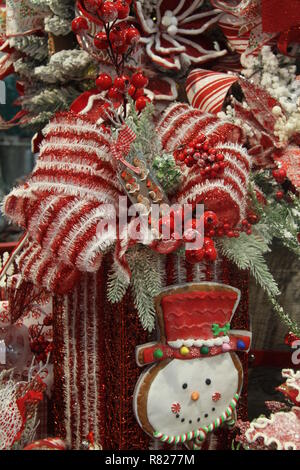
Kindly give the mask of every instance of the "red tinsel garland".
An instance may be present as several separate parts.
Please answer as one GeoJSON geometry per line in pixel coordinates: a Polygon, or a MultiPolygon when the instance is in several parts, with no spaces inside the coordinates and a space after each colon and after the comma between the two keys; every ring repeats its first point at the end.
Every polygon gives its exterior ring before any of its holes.
{"type": "MultiPolygon", "coordinates": [[[[144,450],[149,448],[152,439],[142,431],[134,416],[132,407],[133,391],[142,369],[136,365],[135,354],[135,346],[156,339],[142,329],[129,290],[121,302],[115,305],[110,304],[106,297],[107,274],[110,268],[110,260],[108,257],[98,274],[83,275],[77,288],[66,297],[56,296],[54,302],[54,365],[55,385],[54,396],[55,434],[65,439],[72,448],[79,448],[81,442],[87,438],[88,432],[92,432],[104,449],[119,450],[144,450]],[[97,362],[97,372],[96,377],[92,369],[97,362]]],[[[217,281],[235,286],[241,290],[241,301],[234,318],[232,328],[245,329],[249,328],[248,310],[248,274],[240,271],[223,259],[217,281]]],[[[247,398],[248,362],[246,353],[239,356],[244,366],[244,385],[238,408],[238,417],[247,420],[247,398]]],[[[221,429],[216,434],[216,446],[221,449],[230,448],[232,433],[221,429]]],[[[166,271],[167,285],[176,283],[174,260],[174,254],[167,257],[166,271]]],[[[186,280],[194,280],[193,265],[186,265],[186,280]]],[[[213,276],[212,268],[208,265],[204,273],[206,280],[211,280],[213,276]]]]}

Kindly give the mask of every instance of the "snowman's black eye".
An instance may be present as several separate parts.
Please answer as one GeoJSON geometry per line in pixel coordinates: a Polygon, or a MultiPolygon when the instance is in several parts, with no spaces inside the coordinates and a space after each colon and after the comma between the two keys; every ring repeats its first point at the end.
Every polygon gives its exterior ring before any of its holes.
{"type": "Polygon", "coordinates": [[[211,380],[210,379],[206,379],[206,383],[205,381],[206,385],[210,385],[211,384],[211,380]]]}
{"type": "Polygon", "coordinates": [[[188,383],[184,383],[182,386],[183,389],[186,389],[188,385],[186,384],[188,383]]]}

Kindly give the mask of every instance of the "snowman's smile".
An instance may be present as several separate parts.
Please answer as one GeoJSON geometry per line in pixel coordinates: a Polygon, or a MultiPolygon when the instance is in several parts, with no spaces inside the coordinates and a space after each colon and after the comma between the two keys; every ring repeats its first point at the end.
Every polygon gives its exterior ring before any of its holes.
{"type": "Polygon", "coordinates": [[[188,423],[190,425],[195,424],[196,429],[197,428],[202,425],[200,424],[205,421],[205,425],[207,424],[207,420],[212,421],[219,415],[216,412],[216,407],[212,405],[211,409],[203,411],[195,402],[194,410],[186,410],[186,413],[183,409],[175,414],[175,419],[178,420],[178,430],[180,430],[180,424],[183,426],[188,423]]]}
{"type": "Polygon", "coordinates": [[[149,390],[147,400],[147,413],[149,421],[153,429],[169,436],[183,436],[191,433],[195,433],[200,429],[208,428],[222,416],[238,389],[238,372],[234,365],[231,356],[225,354],[213,357],[187,360],[174,359],[165,365],[156,376],[149,390]]]}

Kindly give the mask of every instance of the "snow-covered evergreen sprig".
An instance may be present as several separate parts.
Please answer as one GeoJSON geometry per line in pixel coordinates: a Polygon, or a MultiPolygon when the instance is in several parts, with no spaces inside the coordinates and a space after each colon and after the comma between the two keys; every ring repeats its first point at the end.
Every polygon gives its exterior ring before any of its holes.
{"type": "Polygon", "coordinates": [[[150,332],[155,328],[155,314],[154,297],[160,293],[163,283],[164,275],[162,271],[161,256],[155,252],[144,246],[137,246],[133,248],[128,256],[129,265],[132,273],[131,282],[131,286],[135,305],[142,325],[144,329],[150,332]]]}
{"type": "Polygon", "coordinates": [[[128,288],[129,284],[128,279],[122,275],[122,271],[118,268],[116,264],[114,263],[108,276],[107,289],[107,297],[110,302],[114,304],[120,302],[123,298],[128,288]]]}

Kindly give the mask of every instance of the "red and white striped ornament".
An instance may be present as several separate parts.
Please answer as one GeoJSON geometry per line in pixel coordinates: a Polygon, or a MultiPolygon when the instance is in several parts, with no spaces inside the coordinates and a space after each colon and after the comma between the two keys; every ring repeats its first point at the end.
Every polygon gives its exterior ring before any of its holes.
{"type": "Polygon", "coordinates": [[[107,230],[102,238],[98,236],[98,225],[101,220],[112,220],[115,216],[114,206],[119,196],[123,194],[115,172],[116,161],[111,157],[111,141],[100,125],[96,124],[88,117],[70,112],[58,114],[43,130],[44,139],[40,147],[40,154],[36,167],[26,184],[15,189],[8,195],[4,203],[4,210],[9,217],[28,231],[28,243],[22,253],[19,261],[21,272],[24,278],[51,291],[62,292],[61,288],[72,287],[80,272],[96,272],[102,262],[102,251],[114,243],[114,234],[107,230]]]}
{"type": "Polygon", "coordinates": [[[36,441],[35,441],[25,447],[23,450],[29,451],[38,450],[38,451],[43,450],[57,450],[62,451],[66,450],[66,446],[64,442],[61,439],[57,438],[46,438],[36,441]]]}
{"type": "Polygon", "coordinates": [[[244,20],[240,18],[230,14],[224,14],[219,21],[219,25],[223,32],[232,50],[236,52],[241,55],[245,52],[248,47],[250,35],[250,30],[242,34],[241,29],[245,22],[244,20]]]}
{"type": "Polygon", "coordinates": [[[200,174],[200,169],[196,166],[186,169],[180,191],[176,196],[176,202],[180,204],[190,203],[194,204],[201,203],[205,205],[205,210],[213,210],[221,221],[228,220],[235,226],[245,217],[248,195],[247,190],[248,186],[250,169],[250,158],[246,150],[240,144],[243,140],[243,130],[229,122],[221,120],[211,115],[206,114],[185,104],[179,103],[171,106],[167,109],[160,122],[157,129],[163,148],[169,152],[173,152],[181,146],[189,143],[201,132],[224,156],[224,161],[227,165],[222,176],[212,180],[207,179],[200,174]]]}
{"type": "Polygon", "coordinates": [[[237,76],[203,69],[195,69],[188,76],[186,84],[186,90],[189,102],[194,107],[209,113],[216,114],[221,111],[226,97],[232,85],[236,82],[238,78],[237,76]]]}

